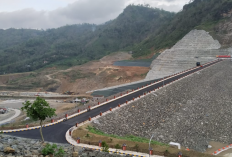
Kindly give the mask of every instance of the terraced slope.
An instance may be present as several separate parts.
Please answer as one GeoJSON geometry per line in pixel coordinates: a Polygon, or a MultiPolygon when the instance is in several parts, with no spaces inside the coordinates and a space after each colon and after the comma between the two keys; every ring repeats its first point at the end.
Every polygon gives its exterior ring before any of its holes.
{"type": "Polygon", "coordinates": [[[177,142],[184,146],[201,152],[205,151],[210,141],[215,141],[227,144],[232,143],[232,134],[231,130],[232,126],[232,93],[232,62],[228,60],[217,64],[170,85],[133,103],[118,110],[99,119],[99,124],[92,124],[97,128],[109,134],[126,135],[130,134],[143,137],[149,138],[151,133],[155,133],[154,139],[164,143],[177,142]]]}
{"type": "Polygon", "coordinates": [[[205,63],[216,59],[216,55],[227,55],[230,53],[227,49],[223,50],[219,49],[221,47],[220,43],[216,40],[213,39],[206,31],[202,30],[193,30],[187,34],[184,38],[175,44],[172,48],[165,51],[159,55],[159,57],[153,61],[151,65],[151,69],[147,75],[146,80],[161,78],[190,68],[195,66],[197,61],[198,62],[205,63]]]}

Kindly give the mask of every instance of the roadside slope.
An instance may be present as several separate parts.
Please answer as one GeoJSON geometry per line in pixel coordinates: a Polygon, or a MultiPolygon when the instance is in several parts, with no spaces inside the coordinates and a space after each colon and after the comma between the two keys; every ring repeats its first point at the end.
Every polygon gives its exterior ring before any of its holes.
{"type": "Polygon", "coordinates": [[[153,96],[152,94],[117,111],[99,119],[99,124],[92,124],[98,129],[109,134],[126,135],[130,134],[143,137],[149,138],[151,133],[155,133],[154,139],[161,142],[168,143],[171,141],[180,143],[184,146],[202,152],[206,150],[207,146],[210,141],[216,141],[228,144],[232,142],[231,139],[232,135],[231,131],[232,124],[230,120],[232,117],[231,113],[232,111],[232,82],[231,84],[232,79],[231,75],[232,69],[232,62],[228,61],[224,61],[207,69],[194,74],[182,80],[168,86],[158,91],[153,96]]]}

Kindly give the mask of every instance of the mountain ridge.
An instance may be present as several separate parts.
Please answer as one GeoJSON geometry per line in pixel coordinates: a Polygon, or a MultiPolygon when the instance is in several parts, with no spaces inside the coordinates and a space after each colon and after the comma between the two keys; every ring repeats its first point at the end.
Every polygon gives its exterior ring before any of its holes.
{"type": "MultiPolygon", "coordinates": [[[[34,71],[46,67],[58,66],[64,68],[82,64],[92,60],[97,60],[113,52],[120,51],[133,51],[133,57],[136,58],[143,56],[150,55],[164,49],[171,47],[185,35],[193,29],[202,29],[210,32],[210,34],[221,42],[223,31],[217,31],[217,27],[225,21],[230,22],[230,17],[225,17],[225,15],[232,10],[232,0],[220,0],[222,1],[212,0],[205,1],[199,0],[195,0],[190,3],[185,5],[182,11],[175,14],[170,12],[159,9],[141,5],[129,5],[124,10],[116,19],[109,21],[101,25],[87,24],[68,25],[56,29],[38,30],[32,30],[30,31],[22,29],[18,30],[12,29],[18,37],[14,39],[14,35],[9,36],[9,40],[3,40],[7,33],[0,32],[0,74],[9,73],[34,71]],[[20,32],[27,32],[20,36],[20,32]],[[10,39],[14,40],[14,42],[10,43],[10,39]]],[[[227,46],[230,46],[229,42],[232,41],[232,37],[227,43],[227,46]]]]}

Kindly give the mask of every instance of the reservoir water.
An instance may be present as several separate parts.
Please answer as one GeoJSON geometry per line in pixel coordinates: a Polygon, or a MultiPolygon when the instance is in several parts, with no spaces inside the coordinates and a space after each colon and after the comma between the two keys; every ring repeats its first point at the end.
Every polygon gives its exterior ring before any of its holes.
{"type": "Polygon", "coordinates": [[[148,62],[134,61],[116,61],[116,63],[115,61],[113,65],[118,66],[133,66],[146,67],[150,67],[151,63],[152,62],[148,62]]]}

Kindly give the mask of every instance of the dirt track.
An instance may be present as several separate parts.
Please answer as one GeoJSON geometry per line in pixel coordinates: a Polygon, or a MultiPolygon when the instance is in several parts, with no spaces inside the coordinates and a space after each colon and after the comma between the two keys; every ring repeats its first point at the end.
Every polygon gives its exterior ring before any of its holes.
{"type": "Polygon", "coordinates": [[[117,52],[104,57],[98,61],[92,61],[80,66],[75,66],[65,70],[59,70],[55,67],[43,69],[44,70],[34,72],[4,75],[0,75],[0,90],[4,89],[5,90],[9,89],[15,91],[27,91],[42,92],[49,91],[61,93],[69,91],[81,94],[85,94],[86,91],[107,87],[131,82],[141,80],[145,78],[146,74],[150,69],[146,67],[123,67],[113,66],[113,61],[127,60],[131,58],[131,54],[123,52],[117,52]]]}

